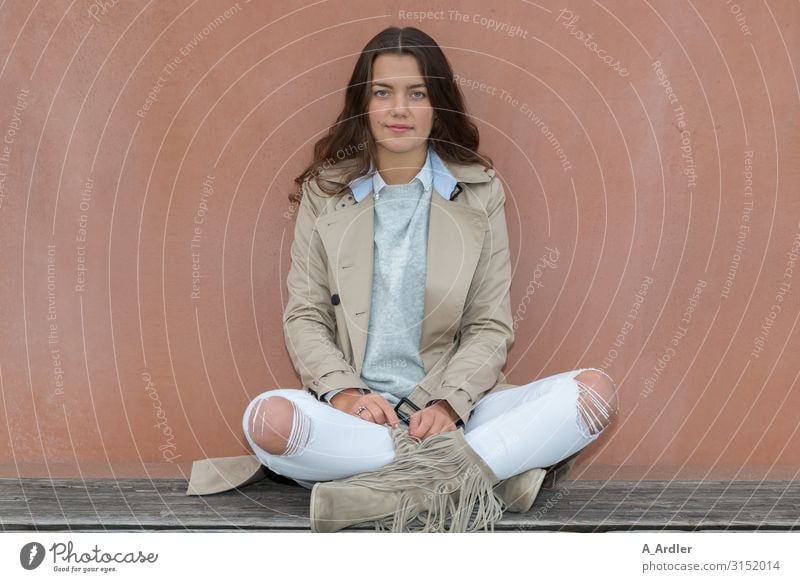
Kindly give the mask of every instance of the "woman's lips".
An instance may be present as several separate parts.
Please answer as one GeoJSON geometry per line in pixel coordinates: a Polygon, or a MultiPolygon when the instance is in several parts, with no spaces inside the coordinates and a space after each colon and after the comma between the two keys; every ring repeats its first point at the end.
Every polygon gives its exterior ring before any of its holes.
{"type": "Polygon", "coordinates": [[[404,133],[410,131],[411,129],[410,127],[392,126],[386,126],[389,130],[395,133],[404,133]]]}

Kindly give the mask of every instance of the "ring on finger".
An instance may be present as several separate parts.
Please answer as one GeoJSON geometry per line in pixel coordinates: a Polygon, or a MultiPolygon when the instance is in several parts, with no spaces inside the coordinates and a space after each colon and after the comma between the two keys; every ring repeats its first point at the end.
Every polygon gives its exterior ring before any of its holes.
{"type": "Polygon", "coordinates": [[[368,409],[366,407],[362,405],[357,410],[355,414],[360,417],[363,412],[368,409]]]}

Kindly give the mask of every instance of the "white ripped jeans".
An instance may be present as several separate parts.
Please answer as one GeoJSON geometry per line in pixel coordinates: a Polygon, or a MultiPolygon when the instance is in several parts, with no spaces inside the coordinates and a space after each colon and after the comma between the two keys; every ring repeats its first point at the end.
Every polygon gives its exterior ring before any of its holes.
{"type": "MultiPolygon", "coordinates": [[[[617,407],[615,398],[611,404],[589,386],[574,378],[581,372],[587,370],[599,371],[610,379],[604,371],[593,368],[581,368],[549,376],[524,385],[489,394],[478,401],[464,427],[465,439],[501,480],[536,467],[548,467],[575,453],[597,439],[603,433],[617,407]],[[593,406],[584,406],[585,400],[591,401],[593,406]]],[[[309,490],[316,481],[333,480],[380,468],[394,459],[395,452],[389,426],[377,424],[339,410],[304,390],[292,389],[273,389],[258,395],[248,405],[243,416],[243,430],[250,445],[260,461],[275,473],[292,479],[309,490]],[[270,454],[253,442],[251,435],[258,427],[250,426],[259,415],[250,413],[266,399],[278,395],[293,402],[294,416],[286,450],[282,455],[270,454]]]]}

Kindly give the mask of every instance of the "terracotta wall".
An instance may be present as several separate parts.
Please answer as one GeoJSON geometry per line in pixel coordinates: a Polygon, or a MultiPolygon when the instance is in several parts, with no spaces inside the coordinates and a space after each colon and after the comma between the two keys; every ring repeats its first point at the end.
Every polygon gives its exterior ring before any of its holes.
{"type": "Polygon", "coordinates": [[[798,148],[800,8],[796,2],[657,1],[452,3],[365,1],[297,3],[249,1],[53,1],[38,3],[11,0],[0,4],[0,253],[2,268],[0,359],[0,476],[186,476],[194,458],[248,453],[239,420],[247,402],[265,389],[300,386],[283,343],[281,320],[295,210],[285,197],[293,179],[308,162],[313,143],[337,115],[355,58],[368,39],[387,25],[419,25],[440,42],[458,74],[486,146],[508,188],[507,214],[514,260],[512,304],[518,329],[505,372],[517,384],[576,367],[601,366],[620,381],[622,404],[617,424],[582,457],[576,477],[624,479],[783,479],[795,477],[800,460],[798,363],[800,303],[800,212],[798,148]],[[437,10],[422,21],[413,10],[437,10]]]}

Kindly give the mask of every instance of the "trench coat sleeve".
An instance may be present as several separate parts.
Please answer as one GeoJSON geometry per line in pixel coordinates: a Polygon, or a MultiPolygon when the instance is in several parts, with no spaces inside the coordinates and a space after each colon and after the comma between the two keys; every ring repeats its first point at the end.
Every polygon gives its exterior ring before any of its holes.
{"type": "Polygon", "coordinates": [[[507,358],[507,353],[514,340],[513,322],[510,304],[511,264],[505,212],[505,193],[499,178],[494,177],[486,210],[488,219],[483,245],[476,270],[465,301],[460,329],[461,335],[459,347],[450,360],[442,376],[441,384],[431,397],[447,400],[462,421],[466,423],[474,406],[482,396],[493,388],[498,381],[507,358]]]}
{"type": "Polygon", "coordinates": [[[327,256],[317,229],[320,197],[314,193],[314,189],[307,180],[303,184],[291,252],[291,264],[287,280],[288,298],[283,317],[284,336],[289,356],[304,385],[319,399],[328,391],[341,388],[358,387],[369,393],[368,387],[347,360],[335,341],[335,313],[332,305],[328,279],[327,256]]]}

